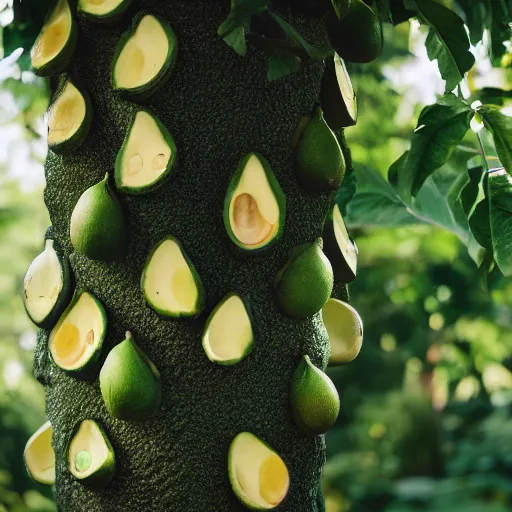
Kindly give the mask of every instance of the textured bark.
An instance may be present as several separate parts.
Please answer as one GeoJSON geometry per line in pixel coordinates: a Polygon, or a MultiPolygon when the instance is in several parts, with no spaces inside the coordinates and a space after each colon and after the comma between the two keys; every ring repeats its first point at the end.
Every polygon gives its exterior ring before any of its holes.
{"type": "MultiPolygon", "coordinates": [[[[318,366],[325,367],[330,347],[320,315],[298,321],[279,314],[272,297],[272,280],[290,248],[322,235],[322,223],[332,197],[310,197],[299,188],[293,174],[293,152],[291,142],[301,116],[310,112],[318,98],[323,63],[308,62],[300,73],[274,83],[267,82],[265,57],[255,49],[241,59],[215,33],[228,12],[224,2],[209,0],[147,0],[139,3],[143,10],[163,17],[173,26],[180,43],[179,58],[170,83],[144,105],[158,115],[173,134],[180,154],[175,180],[148,196],[120,196],[130,231],[130,245],[124,261],[114,263],[95,262],[74,253],[69,238],[69,219],[80,194],[110,171],[137,105],[121,99],[112,92],[109,79],[111,61],[117,40],[130,24],[130,18],[113,27],[79,21],[79,42],[73,70],[93,98],[95,113],[92,130],[83,148],[70,156],[47,155],[45,198],[53,225],[48,232],[70,257],[78,287],[88,289],[104,304],[108,318],[108,330],[102,360],[128,330],[161,371],[164,399],[158,415],[145,422],[123,422],[108,416],[96,381],[82,382],[64,373],[51,362],[47,348],[47,332],[41,330],[35,361],[35,375],[45,385],[48,416],[54,428],[54,447],[56,455],[56,499],[62,512],[153,511],[221,512],[245,510],[232,493],[227,474],[227,452],[232,439],[241,431],[250,431],[271,445],[283,458],[290,470],[291,489],[280,511],[307,512],[321,510],[320,478],[325,456],[324,436],[305,436],[294,425],[288,403],[289,382],[301,357],[307,353],[318,366]],[[224,230],[222,214],[224,196],[231,176],[242,156],[250,151],[259,151],[268,159],[286,195],[288,206],[284,240],[264,256],[240,258],[224,230]],[[164,321],[145,305],[139,285],[144,259],[153,245],[169,233],[180,240],[203,280],[207,295],[207,309],[198,320],[164,321]],[[247,297],[253,309],[257,339],[256,349],[246,360],[232,367],[220,367],[207,360],[201,345],[201,334],[208,313],[231,290],[247,297]],[[75,424],[89,417],[103,425],[114,447],[118,463],[116,476],[105,491],[92,491],[73,479],[66,466],[65,450],[75,424]]],[[[293,22],[311,42],[326,43],[322,21],[293,18],[293,22]]]]}

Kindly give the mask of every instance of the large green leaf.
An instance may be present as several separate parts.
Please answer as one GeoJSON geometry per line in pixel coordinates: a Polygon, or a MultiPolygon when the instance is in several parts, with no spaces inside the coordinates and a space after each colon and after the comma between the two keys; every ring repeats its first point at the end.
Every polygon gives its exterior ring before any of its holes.
{"type": "Polygon", "coordinates": [[[348,224],[353,227],[373,226],[390,227],[421,223],[426,223],[442,227],[454,233],[467,244],[469,230],[460,199],[461,190],[469,179],[466,175],[464,180],[460,179],[460,173],[448,166],[444,167],[426,180],[417,197],[406,203],[399,196],[395,190],[377,171],[364,166],[357,166],[356,170],[357,184],[357,192],[348,206],[348,214],[345,219],[348,224]]]}
{"type": "Polygon", "coordinates": [[[438,99],[436,104],[426,107],[420,115],[417,127],[411,140],[411,149],[392,166],[390,173],[396,176],[397,188],[401,197],[407,202],[411,196],[416,196],[426,179],[437,169],[444,165],[454,150],[464,137],[469,128],[473,112],[467,104],[452,94],[448,94],[438,99]]]}
{"type": "Polygon", "coordinates": [[[512,117],[504,115],[497,107],[485,105],[478,109],[478,113],[482,118],[485,126],[492,133],[497,153],[500,160],[503,165],[508,171],[512,173],[512,117]]]}
{"type": "Polygon", "coordinates": [[[512,276],[512,177],[507,173],[505,169],[501,168],[489,172],[488,179],[488,189],[489,205],[490,223],[494,256],[496,263],[503,274],[508,277],[512,276]]]}
{"type": "Polygon", "coordinates": [[[472,68],[475,62],[473,54],[469,51],[470,43],[463,21],[457,14],[450,9],[432,0],[414,0],[422,19],[430,28],[426,43],[428,56],[432,60],[437,60],[441,76],[446,82],[446,91],[453,91],[463,79],[466,72],[472,68]]]}

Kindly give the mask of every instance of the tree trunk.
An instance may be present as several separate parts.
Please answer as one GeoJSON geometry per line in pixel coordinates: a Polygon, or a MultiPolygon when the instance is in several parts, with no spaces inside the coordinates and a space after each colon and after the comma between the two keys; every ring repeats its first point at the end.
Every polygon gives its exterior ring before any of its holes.
{"type": "MultiPolygon", "coordinates": [[[[306,436],[294,425],[288,401],[289,383],[302,355],[308,354],[316,365],[325,368],[329,354],[329,342],[320,314],[304,320],[290,319],[279,312],[272,297],[272,280],[292,247],[322,235],[322,223],[333,198],[326,195],[313,197],[300,190],[294,177],[292,140],[301,116],[311,112],[318,97],[323,64],[309,61],[299,73],[273,83],[267,82],[265,56],[251,48],[246,58],[238,57],[217,35],[216,30],[228,13],[227,2],[208,0],[144,0],[140,7],[167,20],[176,32],[180,45],[178,61],[169,84],[144,104],[164,122],[176,141],[180,160],[173,180],[158,191],[144,196],[119,195],[129,225],[130,243],[125,259],[117,263],[95,262],[73,252],[69,237],[69,218],[80,195],[112,169],[130,121],[140,105],[119,99],[110,86],[110,67],[117,41],[130,24],[130,15],[117,25],[105,26],[79,20],[79,43],[71,73],[78,76],[92,97],[95,109],[93,127],[84,147],[64,158],[50,152],[47,159],[45,199],[53,225],[48,232],[69,256],[78,287],[87,289],[103,303],[108,317],[108,331],[102,358],[122,339],[127,329],[162,373],[163,403],[156,417],[144,422],[117,421],[107,414],[97,382],[83,382],[63,372],[52,363],[47,350],[48,331],[41,331],[35,361],[35,375],[45,385],[48,416],[54,428],[54,446],[56,457],[56,499],[61,512],[154,511],[220,512],[245,510],[232,492],[227,473],[227,452],[232,439],[243,430],[252,432],[273,447],[288,465],[291,481],[290,492],[280,508],[284,512],[312,512],[323,509],[319,482],[325,457],[324,436],[306,436]],[[261,152],[270,163],[288,201],[284,240],[264,255],[241,258],[224,230],[222,210],[228,183],[242,156],[251,151],[261,152]],[[168,321],[158,318],[145,303],[139,285],[145,258],[153,245],[167,235],[177,236],[201,277],[207,294],[207,309],[197,320],[168,321]],[[206,359],[200,339],[207,315],[230,290],[245,295],[252,306],[257,337],[255,350],[240,364],[230,367],[217,366],[206,359]],[[104,427],[117,455],[117,475],[104,491],[91,491],[73,478],[66,466],[65,451],[75,425],[87,418],[96,420],[104,427]]],[[[326,44],[322,20],[293,18],[293,23],[311,43],[326,44]]]]}

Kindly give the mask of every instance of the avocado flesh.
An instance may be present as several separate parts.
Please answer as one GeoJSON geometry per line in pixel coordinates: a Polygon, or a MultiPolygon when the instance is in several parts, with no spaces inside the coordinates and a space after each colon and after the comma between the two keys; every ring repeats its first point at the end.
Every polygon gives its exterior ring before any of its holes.
{"type": "Polygon", "coordinates": [[[77,299],[63,315],[51,332],[49,340],[49,347],[54,363],[65,371],[72,371],[82,369],[96,357],[101,349],[106,331],[106,318],[102,306],[87,292],[82,292],[77,299]]]}
{"type": "Polygon", "coordinates": [[[342,255],[351,272],[355,278],[357,271],[357,263],[358,253],[354,244],[351,240],[347,230],[338,205],[336,204],[333,209],[333,223],[335,238],[342,255]]]}
{"type": "Polygon", "coordinates": [[[229,295],[213,312],[207,323],[207,327],[203,336],[203,346],[208,357],[212,361],[221,364],[233,364],[238,362],[246,356],[252,347],[254,338],[251,321],[243,301],[238,295],[229,295]]]}
{"type": "Polygon", "coordinates": [[[323,75],[320,99],[325,118],[329,126],[333,130],[337,130],[341,128],[353,126],[357,123],[357,116],[358,114],[356,97],[351,80],[343,60],[339,55],[335,53],[334,58],[328,62],[323,75]]]}
{"type": "Polygon", "coordinates": [[[270,184],[262,162],[257,155],[251,154],[246,162],[229,204],[229,218],[231,230],[237,241],[244,247],[250,249],[257,249],[269,244],[278,234],[280,227],[280,207],[270,184]]]}
{"type": "Polygon", "coordinates": [[[53,429],[51,423],[47,422],[34,433],[27,442],[24,451],[24,459],[27,470],[32,479],[40,483],[47,485],[53,485],[55,482],[55,454],[52,445],[52,441],[53,429]]]}
{"type": "Polygon", "coordinates": [[[95,17],[107,17],[113,13],[116,13],[127,4],[131,3],[131,0],[78,0],[78,7],[79,11],[95,17]]]}
{"type": "Polygon", "coordinates": [[[114,80],[116,89],[136,89],[149,84],[153,81],[164,67],[169,57],[171,43],[167,34],[159,21],[154,16],[146,15],[140,21],[134,33],[128,40],[122,49],[115,64],[114,71],[114,80]]]}
{"type": "Polygon", "coordinates": [[[32,65],[35,70],[41,70],[50,63],[60,57],[73,36],[73,20],[71,11],[67,0],[58,0],[57,5],[43,27],[31,51],[31,57],[32,65]]]}
{"type": "Polygon", "coordinates": [[[350,362],[356,358],[361,349],[363,338],[363,326],[361,318],[354,308],[345,302],[331,298],[322,309],[322,315],[323,321],[329,335],[331,350],[329,362],[330,365],[342,364],[350,362]]]}
{"type": "Polygon", "coordinates": [[[37,325],[44,323],[47,318],[52,314],[64,290],[65,284],[64,280],[65,278],[63,265],[54,248],[54,240],[47,240],[45,246],[45,250],[38,256],[34,260],[30,266],[24,279],[24,291],[23,298],[25,307],[30,318],[37,325]]]}
{"type": "Polygon", "coordinates": [[[91,420],[83,420],[69,445],[67,456],[69,469],[73,476],[79,480],[94,482],[99,487],[104,487],[111,479],[115,470],[115,456],[111,444],[103,431],[95,421],[91,420]]]}
{"type": "Polygon", "coordinates": [[[290,482],[288,470],[280,457],[266,444],[249,432],[243,432],[234,439],[229,450],[229,476],[233,490],[242,503],[252,510],[267,510],[275,508],[284,500],[288,491],[290,482]]]}
{"type": "Polygon", "coordinates": [[[170,169],[175,157],[175,147],[169,132],[163,133],[163,127],[150,113],[140,110],[136,115],[132,126],[120,152],[116,164],[116,184],[119,189],[126,192],[137,191],[144,189],[153,190],[155,185],[170,169]]]}
{"type": "Polygon", "coordinates": [[[142,286],[145,298],[151,307],[160,314],[173,317],[188,316],[195,316],[201,312],[202,292],[198,276],[189,263],[177,241],[171,238],[167,238],[160,243],[150,256],[149,260],[146,264],[142,279],[142,286]]]}
{"type": "Polygon", "coordinates": [[[69,140],[76,135],[86,120],[87,108],[86,102],[82,94],[71,81],[68,81],[61,93],[56,100],[51,106],[48,113],[48,143],[51,148],[69,140]]]}

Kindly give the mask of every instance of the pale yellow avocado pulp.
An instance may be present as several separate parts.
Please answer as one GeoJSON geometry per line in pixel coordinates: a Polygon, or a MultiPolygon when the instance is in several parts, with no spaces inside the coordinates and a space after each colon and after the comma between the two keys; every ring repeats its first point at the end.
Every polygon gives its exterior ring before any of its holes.
{"type": "Polygon", "coordinates": [[[75,87],[73,83],[68,82],[59,96],[49,109],[48,118],[48,141],[49,145],[54,145],[70,139],[79,129],[83,123],[86,115],[86,103],[84,98],[80,91],[75,87]]]}
{"type": "Polygon", "coordinates": [[[329,336],[331,347],[331,351],[330,360],[335,363],[349,362],[356,358],[361,348],[363,337],[363,326],[361,318],[355,309],[345,302],[335,299],[329,299],[322,311],[322,317],[329,336]]]}
{"type": "Polygon", "coordinates": [[[344,60],[336,54],[334,58],[335,60],[335,70],[337,79],[343,99],[347,108],[347,110],[351,118],[355,120],[357,117],[357,103],[355,100],[355,96],[351,81],[344,60]]]}
{"type": "Polygon", "coordinates": [[[147,298],[153,307],[160,310],[171,311],[181,313],[194,313],[199,297],[199,291],[191,270],[178,244],[173,240],[167,239],[160,244],[153,254],[144,274],[144,290],[147,298]]]}
{"type": "Polygon", "coordinates": [[[94,15],[98,16],[102,16],[111,12],[119,6],[125,0],[79,0],[79,8],[84,12],[94,15]]]}
{"type": "Polygon", "coordinates": [[[122,185],[135,188],[150,185],[156,181],[166,171],[171,155],[171,150],[159,127],[151,115],[141,110],[137,114],[126,145],[123,150],[123,154],[121,166],[122,170],[122,185]]]}
{"type": "Polygon", "coordinates": [[[68,454],[69,465],[71,473],[77,478],[82,479],[95,473],[102,468],[105,462],[110,456],[110,450],[105,441],[102,433],[95,422],[90,420],[83,420],[69,447],[68,454]]]}
{"type": "Polygon", "coordinates": [[[86,291],[80,296],[78,300],[68,312],[64,314],[50,334],[49,344],[52,357],[56,364],[60,367],[67,370],[79,369],[83,364],[89,360],[93,352],[97,349],[98,341],[103,338],[105,326],[103,316],[96,302],[86,291]]]}
{"type": "Polygon", "coordinates": [[[263,509],[272,509],[281,503],[286,496],[289,488],[289,474],[287,468],[282,459],[257,437],[250,433],[245,432],[238,435],[232,443],[229,456],[230,460],[229,474],[234,491],[243,502],[252,508],[263,509]]]}
{"type": "Polygon", "coordinates": [[[25,304],[30,312],[31,318],[36,322],[42,322],[50,314],[54,307],[57,299],[62,290],[64,284],[61,265],[56,253],[53,249],[54,240],[47,240],[46,243],[45,251],[35,258],[26,275],[24,281],[25,304]]]}
{"type": "Polygon", "coordinates": [[[279,205],[270,185],[262,163],[256,155],[252,155],[247,162],[231,199],[229,212],[231,228],[234,235],[241,243],[252,248],[262,247],[275,237],[279,228],[279,205]]]}
{"type": "Polygon", "coordinates": [[[335,237],[338,245],[346,262],[350,268],[354,275],[356,275],[357,269],[357,251],[351,240],[339,209],[338,205],[336,204],[333,210],[333,221],[335,237]]]}
{"type": "Polygon", "coordinates": [[[52,439],[53,429],[49,421],[47,422],[31,436],[26,445],[24,453],[25,464],[30,475],[34,480],[42,484],[53,485],[55,482],[55,455],[52,446],[52,439]]]}
{"type": "Polygon", "coordinates": [[[37,39],[31,53],[32,64],[34,68],[39,68],[54,59],[63,49],[69,39],[72,28],[72,15],[67,0],[59,0],[59,1],[51,16],[45,24],[40,35],[37,39]]]}
{"type": "Polygon", "coordinates": [[[213,360],[219,362],[236,360],[240,360],[246,352],[248,347],[253,342],[253,334],[250,320],[244,304],[240,297],[233,295],[223,302],[219,309],[215,311],[206,331],[203,340],[208,357],[213,360]]]}
{"type": "Polygon", "coordinates": [[[133,89],[144,85],[152,81],[165,64],[169,51],[169,40],[165,31],[157,19],[151,15],[147,15],[142,18],[133,35],[127,42],[123,48],[116,62],[114,73],[115,82],[118,88],[127,89],[133,89]]]}

